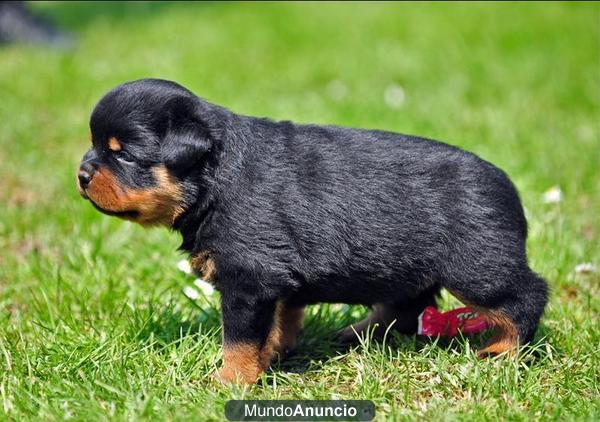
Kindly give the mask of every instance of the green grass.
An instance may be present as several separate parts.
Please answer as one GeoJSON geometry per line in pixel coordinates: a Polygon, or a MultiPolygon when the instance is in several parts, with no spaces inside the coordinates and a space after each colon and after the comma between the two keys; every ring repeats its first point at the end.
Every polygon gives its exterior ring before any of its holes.
{"type": "MultiPolygon", "coordinates": [[[[224,403],[231,398],[346,398],[375,400],[379,419],[529,420],[533,418],[596,420],[600,417],[600,320],[600,279],[598,273],[575,274],[575,265],[588,261],[600,268],[600,4],[215,4],[44,4],[34,7],[73,31],[80,41],[73,51],[54,51],[28,46],[3,46],[0,53],[0,416],[12,420],[72,417],[78,419],[222,419],[224,403]],[[280,119],[386,129],[441,139],[472,151],[506,170],[520,190],[530,223],[529,256],[532,267],[547,278],[553,292],[536,339],[536,359],[531,352],[516,357],[479,361],[473,352],[482,339],[425,342],[394,336],[385,343],[369,342],[348,351],[335,348],[329,334],[365,312],[361,307],[311,306],[297,356],[276,365],[256,386],[227,388],[214,383],[209,376],[220,364],[220,320],[217,297],[190,302],[181,291],[191,280],[177,269],[179,236],[160,229],[150,231],[100,214],[76,194],[74,171],[89,142],[87,122],[91,108],[105,91],[124,81],[143,77],[173,78],[200,95],[237,112],[280,119]],[[386,105],[383,92],[394,84],[402,87],[406,99],[397,109],[386,105]],[[543,192],[556,185],[564,192],[561,204],[544,204],[543,192]]],[[[444,295],[443,307],[457,306],[456,300],[444,295]]]]}

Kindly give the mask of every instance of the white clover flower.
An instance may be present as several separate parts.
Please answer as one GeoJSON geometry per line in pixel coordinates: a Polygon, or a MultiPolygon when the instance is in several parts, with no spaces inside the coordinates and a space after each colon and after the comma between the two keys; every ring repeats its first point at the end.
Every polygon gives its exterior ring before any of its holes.
{"type": "Polygon", "coordinates": [[[327,91],[328,96],[334,100],[339,101],[343,100],[347,96],[348,92],[348,88],[342,81],[338,80],[331,80],[328,84],[326,88],[326,93],[327,91]]]}
{"type": "Polygon", "coordinates": [[[190,265],[189,260],[185,259],[181,259],[177,264],[177,267],[178,269],[186,274],[191,274],[192,272],[191,266],[190,265]]]}
{"type": "Polygon", "coordinates": [[[580,274],[596,273],[596,269],[593,264],[588,262],[589,263],[583,263],[576,265],[575,269],[575,273],[580,274]]]}
{"type": "Polygon", "coordinates": [[[196,300],[200,297],[199,293],[194,287],[190,286],[185,286],[183,289],[183,294],[187,297],[192,300],[196,300]]]}
{"type": "Polygon", "coordinates": [[[194,281],[194,285],[206,296],[211,295],[214,293],[214,287],[209,283],[200,278],[198,278],[194,281]]]}
{"type": "Polygon", "coordinates": [[[404,103],[406,98],[404,89],[400,85],[396,84],[391,84],[386,87],[384,94],[384,102],[388,107],[396,109],[401,107],[404,103]]]}
{"type": "Polygon", "coordinates": [[[556,204],[561,202],[562,200],[562,192],[560,188],[561,187],[555,186],[546,191],[543,195],[543,199],[544,203],[556,204]]]}

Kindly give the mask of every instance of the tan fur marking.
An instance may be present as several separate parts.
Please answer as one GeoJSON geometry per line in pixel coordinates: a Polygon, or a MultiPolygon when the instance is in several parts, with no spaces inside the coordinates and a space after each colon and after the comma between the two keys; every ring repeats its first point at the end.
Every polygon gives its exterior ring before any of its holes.
{"type": "Polygon", "coordinates": [[[237,343],[223,346],[223,367],[219,372],[218,377],[224,382],[232,382],[238,380],[246,384],[251,384],[255,382],[266,368],[261,363],[259,356],[260,354],[258,346],[250,343],[237,343]]]}
{"type": "Polygon", "coordinates": [[[280,349],[282,333],[280,328],[283,305],[278,301],[275,311],[274,317],[270,332],[263,346],[259,348],[258,345],[247,343],[239,343],[231,345],[224,343],[223,349],[224,353],[223,366],[218,375],[219,379],[224,382],[231,382],[238,380],[246,384],[252,384],[259,378],[261,373],[269,368],[272,360],[280,349]]]}
{"type": "Polygon", "coordinates": [[[282,335],[281,326],[281,314],[283,306],[281,302],[277,302],[271,328],[267,339],[260,352],[260,361],[265,369],[269,367],[271,362],[275,356],[275,353],[280,350],[281,339],[282,335]]]}
{"type": "Polygon", "coordinates": [[[121,150],[122,148],[121,144],[117,138],[115,137],[111,137],[108,141],[108,147],[111,151],[115,151],[116,152],[121,150]]]}
{"type": "Polygon", "coordinates": [[[102,209],[114,212],[135,211],[139,214],[137,218],[127,218],[143,225],[154,225],[159,224],[171,226],[176,218],[183,210],[181,206],[181,189],[176,178],[170,174],[164,166],[156,166],[152,170],[158,185],[152,188],[136,189],[126,188],[120,184],[114,174],[104,167],[97,170],[86,192],[87,196],[102,209]]]}
{"type": "Polygon", "coordinates": [[[466,305],[471,307],[483,315],[494,328],[495,332],[484,348],[478,351],[478,356],[481,357],[515,351],[518,346],[519,342],[518,330],[515,324],[509,316],[500,311],[487,309],[473,304],[466,300],[459,294],[453,291],[450,291],[453,295],[466,305]]]}
{"type": "Polygon", "coordinates": [[[495,328],[496,332],[486,345],[486,347],[478,352],[479,357],[484,357],[488,355],[494,355],[509,352],[513,352],[518,346],[519,340],[517,328],[512,320],[507,315],[500,311],[482,310],[480,307],[478,310],[484,314],[488,320],[495,328]]]}
{"type": "Polygon", "coordinates": [[[198,275],[202,277],[202,279],[208,282],[214,282],[214,278],[216,273],[216,264],[209,251],[203,251],[194,256],[191,262],[191,266],[198,275]]]}
{"type": "Polygon", "coordinates": [[[274,318],[273,326],[265,344],[260,349],[257,345],[248,343],[241,343],[230,345],[224,344],[223,349],[224,353],[223,366],[218,375],[221,380],[225,382],[232,382],[238,380],[245,384],[252,384],[259,378],[261,373],[269,367],[275,351],[279,342],[280,332],[277,318],[274,318]]]}
{"type": "Polygon", "coordinates": [[[283,305],[279,316],[279,324],[281,335],[280,343],[277,351],[280,353],[285,353],[296,348],[298,335],[303,326],[304,314],[304,307],[295,307],[291,308],[283,305]]]}

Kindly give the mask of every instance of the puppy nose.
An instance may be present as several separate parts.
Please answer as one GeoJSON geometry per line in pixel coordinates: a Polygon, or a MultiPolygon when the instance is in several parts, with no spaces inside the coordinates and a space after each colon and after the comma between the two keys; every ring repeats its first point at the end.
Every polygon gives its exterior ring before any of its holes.
{"type": "Polygon", "coordinates": [[[78,174],[78,177],[81,188],[83,189],[87,188],[93,177],[95,170],[94,166],[88,162],[85,162],[81,164],[78,174]]]}

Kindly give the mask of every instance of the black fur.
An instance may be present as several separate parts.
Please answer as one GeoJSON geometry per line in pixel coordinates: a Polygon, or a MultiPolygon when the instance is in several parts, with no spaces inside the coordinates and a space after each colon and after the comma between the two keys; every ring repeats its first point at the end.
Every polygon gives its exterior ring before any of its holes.
{"type": "Polygon", "coordinates": [[[547,300],[547,284],[528,267],[526,255],[526,222],[517,191],[504,172],[469,152],[433,140],[381,131],[297,124],[238,115],[202,100],[172,81],[140,80],[119,86],[104,97],[94,111],[90,122],[96,150],[108,136],[119,136],[138,165],[115,170],[128,186],[149,186],[147,168],[163,162],[178,177],[185,189],[185,210],[172,227],[183,235],[182,248],[191,254],[210,250],[216,263],[216,288],[221,292],[225,342],[249,341],[263,343],[270,329],[276,301],[281,300],[293,306],[324,302],[338,302],[369,305],[384,303],[405,311],[407,332],[414,332],[418,314],[443,286],[472,304],[491,310],[500,310],[515,322],[522,341],[531,341],[547,300]]]}

